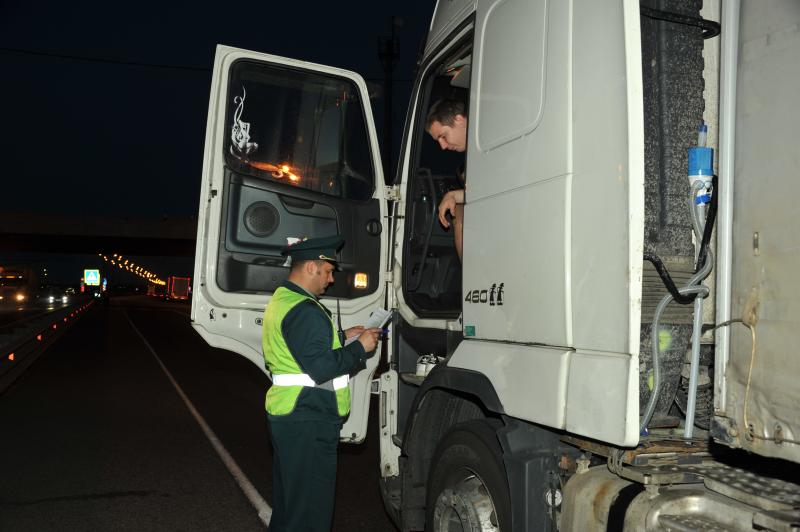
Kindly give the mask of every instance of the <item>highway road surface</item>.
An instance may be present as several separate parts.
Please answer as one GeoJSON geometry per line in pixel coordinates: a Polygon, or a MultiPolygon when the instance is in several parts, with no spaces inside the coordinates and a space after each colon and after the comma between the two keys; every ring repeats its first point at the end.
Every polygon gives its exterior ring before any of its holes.
{"type": "MultiPolygon", "coordinates": [[[[94,305],[0,396],[0,531],[264,531],[271,498],[271,456],[263,404],[269,382],[262,370],[238,355],[209,347],[189,325],[189,306],[138,296],[112,298],[110,306],[94,305]]],[[[394,530],[384,510],[378,488],[378,446],[374,415],[365,445],[341,445],[334,530],[363,531],[394,530]]]]}

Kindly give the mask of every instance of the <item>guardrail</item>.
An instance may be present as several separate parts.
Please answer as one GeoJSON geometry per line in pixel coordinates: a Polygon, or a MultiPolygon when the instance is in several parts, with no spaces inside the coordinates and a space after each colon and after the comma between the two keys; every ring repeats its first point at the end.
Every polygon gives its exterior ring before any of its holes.
{"type": "Polygon", "coordinates": [[[4,392],[49,346],[94,305],[95,301],[90,299],[77,302],[70,306],[37,315],[21,322],[15,322],[13,329],[5,328],[0,332],[0,395],[4,392]]]}

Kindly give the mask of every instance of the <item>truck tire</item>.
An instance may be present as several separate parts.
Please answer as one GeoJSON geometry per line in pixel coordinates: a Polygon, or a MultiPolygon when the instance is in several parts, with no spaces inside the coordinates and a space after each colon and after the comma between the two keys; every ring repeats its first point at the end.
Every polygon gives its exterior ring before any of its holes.
{"type": "Polygon", "coordinates": [[[495,432],[499,425],[486,420],[477,420],[455,425],[441,440],[434,455],[428,483],[426,517],[426,530],[436,532],[466,531],[481,532],[511,530],[511,511],[509,489],[502,458],[502,452],[495,432]]]}

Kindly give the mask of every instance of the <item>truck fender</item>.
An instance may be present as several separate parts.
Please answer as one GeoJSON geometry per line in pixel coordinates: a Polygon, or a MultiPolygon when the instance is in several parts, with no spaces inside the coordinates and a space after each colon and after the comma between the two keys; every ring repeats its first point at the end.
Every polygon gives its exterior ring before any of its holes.
{"type": "Polygon", "coordinates": [[[472,420],[483,419],[489,416],[499,419],[504,412],[496,392],[488,378],[479,372],[439,365],[432,370],[425,379],[412,404],[410,418],[405,429],[402,446],[401,466],[402,486],[401,529],[407,530],[424,528],[425,519],[427,482],[431,467],[431,463],[438,444],[452,426],[472,420]]]}

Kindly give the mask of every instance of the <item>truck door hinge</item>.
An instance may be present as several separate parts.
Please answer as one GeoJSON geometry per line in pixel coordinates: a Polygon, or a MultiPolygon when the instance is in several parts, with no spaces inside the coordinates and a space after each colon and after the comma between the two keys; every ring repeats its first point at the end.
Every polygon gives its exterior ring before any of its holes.
{"type": "Polygon", "coordinates": [[[385,186],[385,196],[388,201],[400,201],[400,185],[393,185],[391,186],[385,186]]]}
{"type": "Polygon", "coordinates": [[[385,281],[388,283],[393,284],[394,282],[394,278],[393,271],[389,271],[385,272],[385,281]]]}
{"type": "Polygon", "coordinates": [[[381,386],[380,378],[376,378],[371,381],[370,388],[370,393],[374,395],[376,395],[380,394],[381,386]]]}

